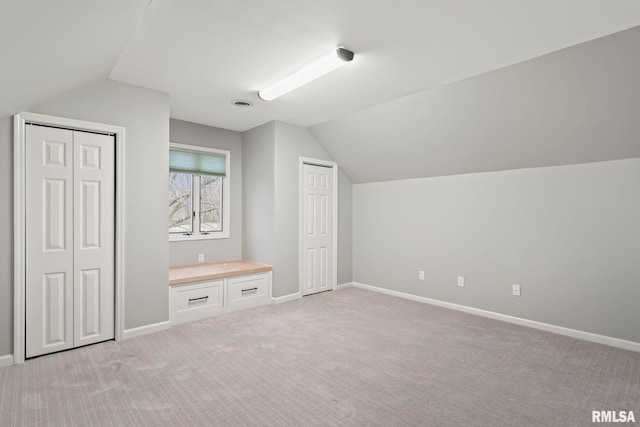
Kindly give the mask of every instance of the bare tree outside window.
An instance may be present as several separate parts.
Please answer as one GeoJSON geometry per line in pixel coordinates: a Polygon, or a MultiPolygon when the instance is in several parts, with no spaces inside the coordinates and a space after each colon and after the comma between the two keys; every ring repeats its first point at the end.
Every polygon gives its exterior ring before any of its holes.
{"type": "Polygon", "coordinates": [[[230,152],[206,147],[199,147],[176,143],[171,143],[169,164],[168,237],[170,242],[216,239],[225,239],[230,237],[230,206],[229,202],[230,190],[230,152]]]}
{"type": "Polygon", "coordinates": [[[213,232],[222,230],[222,184],[223,178],[211,176],[200,176],[200,232],[213,232]]]}
{"type": "Polygon", "coordinates": [[[169,177],[169,233],[190,233],[193,231],[192,222],[192,175],[184,173],[170,172],[169,177]]]}

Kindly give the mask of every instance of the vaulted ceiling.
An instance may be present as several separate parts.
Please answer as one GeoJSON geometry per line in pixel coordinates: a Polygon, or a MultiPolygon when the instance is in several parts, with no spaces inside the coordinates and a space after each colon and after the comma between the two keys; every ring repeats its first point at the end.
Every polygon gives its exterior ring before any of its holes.
{"type": "MultiPolygon", "coordinates": [[[[585,120],[605,113],[604,129],[619,125],[627,116],[615,113],[618,108],[637,109],[637,85],[629,73],[636,70],[638,30],[615,34],[640,24],[640,0],[484,0],[311,1],[307,0],[107,0],[4,0],[0,6],[0,55],[3,59],[0,114],[6,116],[85,83],[106,78],[170,93],[171,117],[241,131],[275,119],[307,127],[357,182],[597,160],[603,157],[593,136],[593,123],[571,137],[567,134],[585,120]],[[357,53],[353,63],[276,100],[267,103],[256,98],[258,90],[341,44],[357,53]],[[566,154],[585,148],[574,142],[584,134],[592,138],[584,156],[566,154]],[[254,102],[251,108],[237,108],[230,103],[239,97],[254,102]],[[623,100],[606,105],[610,88],[623,100]],[[553,123],[543,131],[536,124],[542,120],[553,123]],[[589,85],[596,85],[591,99],[589,85]]],[[[625,122],[623,142],[609,150],[609,157],[630,156],[629,139],[637,129],[625,122]]]]}
{"type": "Polygon", "coordinates": [[[310,126],[373,105],[419,91],[437,87],[603,36],[640,24],[640,2],[624,0],[542,0],[515,1],[505,0],[398,0],[394,1],[348,0],[260,0],[228,1],[194,0],[184,1],[154,0],[110,75],[112,79],[171,93],[171,115],[177,118],[243,131],[274,119],[302,126],[310,126]],[[260,102],[256,95],[257,91],[340,45],[357,53],[354,62],[273,102],[260,102]],[[251,109],[237,109],[229,101],[243,97],[256,103],[251,109]]]}
{"type": "Polygon", "coordinates": [[[631,29],[438,88],[419,92],[383,103],[310,127],[312,133],[347,172],[354,183],[572,164],[640,157],[640,54],[640,26],[631,29]]]}
{"type": "Polygon", "coordinates": [[[143,16],[150,0],[62,0],[58,1],[40,0],[0,0],[0,61],[0,117],[11,115],[47,99],[93,81],[107,78],[143,16]]]}

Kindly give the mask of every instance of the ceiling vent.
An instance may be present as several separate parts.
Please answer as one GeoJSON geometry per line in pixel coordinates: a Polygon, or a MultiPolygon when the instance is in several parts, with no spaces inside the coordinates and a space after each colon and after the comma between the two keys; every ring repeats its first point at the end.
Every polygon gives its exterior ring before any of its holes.
{"type": "Polygon", "coordinates": [[[231,104],[237,107],[242,108],[248,108],[253,106],[253,102],[250,101],[245,99],[235,99],[231,101],[231,104]]]}

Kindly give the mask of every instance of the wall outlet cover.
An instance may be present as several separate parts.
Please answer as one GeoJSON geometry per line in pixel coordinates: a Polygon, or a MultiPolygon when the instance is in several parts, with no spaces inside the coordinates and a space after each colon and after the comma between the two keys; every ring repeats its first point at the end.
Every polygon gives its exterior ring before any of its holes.
{"type": "Polygon", "coordinates": [[[521,296],[521,292],[520,285],[516,284],[513,284],[512,287],[512,295],[515,296],[521,296]]]}

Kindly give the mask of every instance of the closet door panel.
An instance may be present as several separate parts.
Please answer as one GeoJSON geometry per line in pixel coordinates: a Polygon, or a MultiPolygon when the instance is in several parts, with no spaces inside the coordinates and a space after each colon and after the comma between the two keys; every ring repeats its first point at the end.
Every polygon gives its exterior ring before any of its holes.
{"type": "Polygon", "coordinates": [[[26,357],[32,357],[73,347],[73,181],[73,131],[32,125],[26,125],[26,198],[25,202],[26,276],[25,290],[26,302],[26,357]]]}
{"type": "Polygon", "coordinates": [[[75,347],[114,338],[114,235],[115,157],[114,136],[79,132],[74,132],[74,214],[75,218],[74,253],[74,287],[75,291],[74,318],[75,347]]]}

